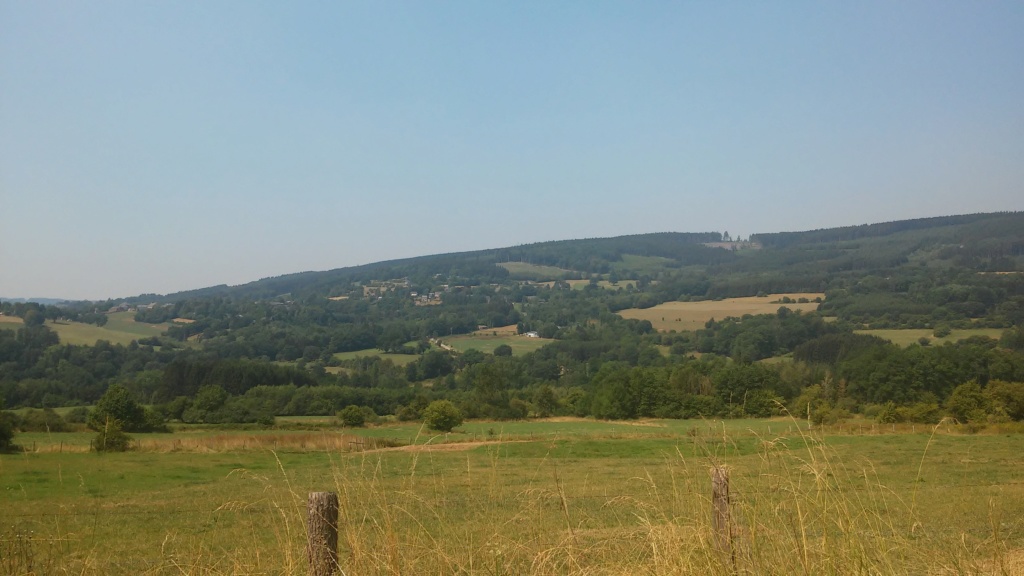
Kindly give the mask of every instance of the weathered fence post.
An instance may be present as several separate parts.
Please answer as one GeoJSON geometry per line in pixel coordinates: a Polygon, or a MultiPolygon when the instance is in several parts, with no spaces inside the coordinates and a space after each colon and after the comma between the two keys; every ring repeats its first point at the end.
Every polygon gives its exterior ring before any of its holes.
{"type": "Polygon", "coordinates": [[[338,554],[337,550],[338,532],[339,501],[336,493],[330,492],[314,492],[309,494],[308,501],[308,540],[307,553],[309,561],[311,576],[331,576],[335,571],[338,565],[338,554]]]}
{"type": "Polygon", "coordinates": [[[730,511],[729,480],[728,470],[720,466],[716,466],[711,470],[712,480],[712,524],[718,549],[723,552],[731,552],[732,546],[732,532],[730,511]]]}

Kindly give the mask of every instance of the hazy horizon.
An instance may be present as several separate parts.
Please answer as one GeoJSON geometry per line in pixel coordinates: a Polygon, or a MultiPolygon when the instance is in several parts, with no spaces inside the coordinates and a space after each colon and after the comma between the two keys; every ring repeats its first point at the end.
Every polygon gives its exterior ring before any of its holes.
{"type": "Polygon", "coordinates": [[[301,3],[285,5],[254,3],[139,4],[125,1],[28,3],[0,0],[0,197],[6,218],[0,232],[0,297],[98,300],[245,283],[262,278],[412,257],[560,240],[667,231],[753,233],[808,230],[957,214],[1024,210],[1024,4],[939,2],[789,3],[781,5],[582,2],[301,3]]]}

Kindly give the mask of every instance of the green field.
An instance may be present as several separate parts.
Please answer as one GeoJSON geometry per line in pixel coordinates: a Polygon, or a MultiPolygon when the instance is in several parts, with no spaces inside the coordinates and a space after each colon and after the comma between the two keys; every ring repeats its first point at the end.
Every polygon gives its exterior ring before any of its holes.
{"type": "Polygon", "coordinates": [[[948,336],[941,338],[934,337],[932,329],[878,329],[876,330],[856,330],[855,333],[873,335],[888,340],[900,346],[906,347],[912,344],[918,344],[921,338],[927,338],[930,345],[940,345],[960,341],[975,336],[984,336],[998,340],[1003,333],[1003,329],[953,329],[948,336]]]}
{"type": "Polygon", "coordinates": [[[157,336],[168,330],[169,324],[148,324],[135,322],[133,312],[119,312],[106,315],[108,319],[106,326],[100,327],[94,325],[74,322],[55,322],[49,321],[45,324],[59,335],[61,343],[80,345],[93,345],[99,340],[106,340],[112,343],[126,345],[136,339],[157,336]]]}
{"type": "Polygon", "coordinates": [[[551,266],[537,265],[521,262],[508,262],[496,264],[509,271],[511,278],[524,280],[545,281],[562,279],[572,275],[576,275],[576,272],[551,266]]]}
{"type": "Polygon", "coordinates": [[[444,343],[451,346],[460,353],[470,349],[474,349],[487,353],[493,353],[494,349],[503,344],[510,346],[514,355],[523,354],[534,351],[554,341],[553,339],[537,338],[530,338],[525,336],[504,334],[499,332],[499,336],[494,336],[483,330],[470,335],[455,336],[443,339],[444,343]]]}
{"type": "MultiPolygon", "coordinates": [[[[606,422],[558,419],[532,422],[473,422],[448,435],[426,433],[414,424],[364,429],[357,434],[413,439],[419,446],[364,452],[325,450],[283,442],[286,437],[313,439],[318,433],[244,432],[187,432],[161,436],[166,444],[179,436],[185,449],[100,455],[67,450],[0,456],[0,574],[305,574],[304,503],[309,491],[337,491],[341,504],[339,559],[345,574],[1020,574],[1024,563],[1024,460],[1019,458],[1020,435],[957,435],[950,428],[882,431],[867,422],[807,433],[804,424],[783,420],[606,422]],[[712,541],[709,467],[722,464],[730,470],[735,556],[717,554],[712,541]],[[254,447],[259,437],[275,434],[276,449],[254,447]],[[247,448],[223,442],[230,435],[251,441],[247,448]],[[209,443],[189,450],[188,438],[209,438],[209,443]]],[[[17,441],[80,443],[79,434],[19,435],[17,441]]]]}
{"type": "Polygon", "coordinates": [[[622,254],[620,262],[613,262],[611,265],[614,269],[626,272],[632,272],[654,276],[663,271],[678,263],[673,259],[656,256],[644,256],[629,254],[622,254]]]}
{"type": "Polygon", "coordinates": [[[370,349],[355,351],[336,353],[332,356],[339,361],[352,360],[362,357],[379,357],[383,359],[389,359],[397,365],[402,366],[417,361],[420,355],[412,354],[404,354],[386,353],[378,349],[370,349]]]}

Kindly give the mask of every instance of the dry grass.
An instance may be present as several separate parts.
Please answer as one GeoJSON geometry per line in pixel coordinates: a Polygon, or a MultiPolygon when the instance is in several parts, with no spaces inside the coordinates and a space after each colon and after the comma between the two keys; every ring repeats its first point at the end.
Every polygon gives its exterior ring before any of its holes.
{"type": "MultiPolygon", "coordinates": [[[[146,559],[108,553],[110,542],[82,549],[92,519],[55,515],[56,530],[41,532],[5,526],[0,534],[0,571],[4,574],[137,574],[154,575],[305,574],[305,504],[308,491],[335,490],[340,500],[340,574],[381,575],[415,574],[656,575],[925,574],[1021,574],[1024,552],[1001,541],[997,521],[990,536],[971,536],[923,521],[913,509],[914,494],[897,492],[882,484],[871,463],[845,463],[815,435],[801,434],[792,437],[763,437],[755,453],[741,461],[720,453],[730,438],[693,437],[697,455],[678,449],[640,467],[633,462],[613,462],[581,474],[578,463],[546,457],[526,461],[506,454],[500,445],[482,445],[473,453],[428,452],[340,455],[326,444],[330,465],[301,471],[291,470],[277,451],[272,452],[272,466],[258,471],[235,469],[223,481],[231,486],[211,511],[197,511],[191,531],[157,523],[156,533],[165,532],[146,559]],[[731,545],[719,550],[711,517],[709,469],[722,464],[732,471],[731,545]],[[231,531],[229,540],[217,539],[220,531],[231,531]]],[[[250,450],[249,442],[282,441],[271,436],[264,438],[209,438],[208,445],[227,450],[250,450]]],[[[104,513],[128,523],[149,521],[149,515],[134,515],[118,505],[104,513]]],[[[323,435],[309,434],[304,442],[317,443],[323,435]]],[[[210,497],[182,505],[203,507],[210,497]]]]}
{"type": "Polygon", "coordinates": [[[815,311],[819,305],[815,302],[782,304],[780,300],[787,296],[795,301],[801,298],[813,300],[825,295],[817,293],[791,293],[789,294],[775,294],[763,297],[734,298],[717,301],[677,302],[669,302],[647,309],[632,309],[622,310],[619,314],[625,318],[648,320],[658,331],[691,331],[703,328],[707,321],[713,319],[721,320],[727,317],[741,317],[747,314],[763,314],[774,313],[783,306],[795,311],[815,311]]]}

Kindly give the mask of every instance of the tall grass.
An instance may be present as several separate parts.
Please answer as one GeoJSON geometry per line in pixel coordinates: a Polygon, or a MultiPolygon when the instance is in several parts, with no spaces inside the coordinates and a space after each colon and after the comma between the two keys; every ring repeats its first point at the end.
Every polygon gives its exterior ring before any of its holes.
{"type": "MultiPolygon", "coordinates": [[[[914,492],[898,492],[882,484],[871,461],[843,462],[819,435],[807,434],[759,437],[755,453],[740,460],[726,434],[694,434],[655,462],[603,461],[596,464],[570,458],[510,456],[506,445],[496,444],[461,453],[431,452],[341,454],[333,451],[328,466],[296,473],[275,456],[276,468],[258,473],[240,469],[232,473],[245,489],[219,505],[218,511],[230,512],[235,536],[229,543],[204,534],[183,535],[170,529],[150,558],[118,563],[105,556],[104,547],[75,551],[75,536],[58,528],[45,538],[15,531],[0,536],[0,570],[5,574],[305,574],[305,498],[311,489],[337,491],[341,505],[339,573],[351,575],[448,574],[618,575],[759,574],[1024,574],[1023,555],[1008,548],[999,531],[998,502],[992,502],[991,534],[971,537],[922,519],[913,507],[914,492]],[[732,500],[731,545],[724,551],[717,544],[711,517],[711,467],[730,468],[732,500]]],[[[221,448],[226,449],[241,440],[224,438],[221,448]]]]}

